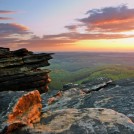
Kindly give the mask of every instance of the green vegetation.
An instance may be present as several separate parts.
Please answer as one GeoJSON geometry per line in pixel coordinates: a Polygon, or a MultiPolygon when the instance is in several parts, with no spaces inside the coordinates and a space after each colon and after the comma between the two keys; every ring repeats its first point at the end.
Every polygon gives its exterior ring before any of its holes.
{"type": "Polygon", "coordinates": [[[51,88],[49,89],[62,89],[63,85],[70,82],[79,84],[84,81],[88,81],[93,80],[99,77],[105,77],[110,78],[114,80],[118,80],[127,78],[131,78],[134,77],[134,53],[81,53],[83,52],[74,53],[68,52],[70,53],[57,53],[54,55],[53,56],[53,60],[51,60],[51,66],[49,67],[52,71],[50,74],[52,81],[49,87],[51,88]]]}
{"type": "Polygon", "coordinates": [[[57,69],[53,70],[50,74],[52,81],[50,85],[50,88],[53,89],[61,89],[64,84],[71,82],[77,83],[79,84],[84,81],[89,81],[95,79],[99,77],[104,77],[109,78],[113,80],[118,80],[127,78],[131,78],[134,77],[134,67],[123,66],[111,65],[109,66],[105,66],[93,68],[85,68],[72,72],[65,70],[61,69],[57,69]]]}

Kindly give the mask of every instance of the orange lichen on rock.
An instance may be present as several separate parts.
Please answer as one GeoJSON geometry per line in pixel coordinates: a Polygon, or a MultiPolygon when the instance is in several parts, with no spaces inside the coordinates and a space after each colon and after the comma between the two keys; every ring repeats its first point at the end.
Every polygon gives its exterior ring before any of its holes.
{"type": "Polygon", "coordinates": [[[40,120],[40,116],[42,107],[40,94],[38,90],[34,90],[34,91],[28,93],[22,96],[17,102],[13,108],[12,112],[8,115],[8,123],[11,124],[17,122],[22,122],[20,123],[25,124],[30,126],[31,124],[36,122],[40,120]]]}

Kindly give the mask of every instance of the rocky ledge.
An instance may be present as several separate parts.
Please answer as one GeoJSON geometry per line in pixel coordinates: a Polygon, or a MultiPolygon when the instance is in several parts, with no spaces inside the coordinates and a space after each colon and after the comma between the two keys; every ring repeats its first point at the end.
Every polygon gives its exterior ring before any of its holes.
{"type": "Polygon", "coordinates": [[[51,53],[42,53],[36,54],[26,49],[21,49],[14,51],[10,51],[10,49],[8,48],[0,48],[0,91],[4,91],[8,90],[19,91],[24,90],[28,91],[31,90],[31,91],[36,88],[42,93],[45,92],[47,92],[48,88],[48,84],[50,81],[49,75],[47,74],[51,71],[43,67],[49,66],[48,60],[52,59],[51,53]]]}
{"type": "Polygon", "coordinates": [[[58,92],[54,91],[46,93],[41,95],[42,99],[42,113],[41,117],[40,122],[33,124],[33,128],[26,126],[14,132],[15,134],[19,133],[20,134],[39,134],[37,133],[44,134],[97,134],[134,134],[134,122],[133,124],[134,115],[133,111],[134,111],[133,99],[134,79],[126,79],[119,81],[113,82],[112,80],[103,78],[99,78],[94,81],[86,82],[81,85],[73,84],[65,85],[63,90],[58,92]]]}

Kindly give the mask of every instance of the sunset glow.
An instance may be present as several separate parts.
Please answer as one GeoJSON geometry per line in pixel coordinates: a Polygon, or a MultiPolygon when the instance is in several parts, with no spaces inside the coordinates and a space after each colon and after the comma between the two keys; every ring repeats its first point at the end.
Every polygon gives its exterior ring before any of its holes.
{"type": "Polygon", "coordinates": [[[105,0],[96,0],[91,2],[90,0],[79,0],[75,1],[69,0],[62,0],[54,1],[56,0],[48,1],[50,0],[40,1],[35,0],[27,1],[25,0],[21,2],[17,0],[10,1],[6,0],[1,0],[0,9],[0,47],[10,47],[12,50],[22,48],[27,48],[33,51],[73,51],[110,52],[134,52],[134,2],[131,0],[123,1],[125,0],[115,0],[108,2],[105,0]]]}
{"type": "Polygon", "coordinates": [[[91,41],[85,40],[87,41],[81,41],[77,43],[80,49],[78,50],[81,51],[89,51],[106,52],[108,51],[113,52],[117,51],[115,52],[133,52],[134,48],[134,39],[132,38],[128,38],[130,39],[119,39],[113,40],[115,39],[111,40],[103,40],[91,41]]]}

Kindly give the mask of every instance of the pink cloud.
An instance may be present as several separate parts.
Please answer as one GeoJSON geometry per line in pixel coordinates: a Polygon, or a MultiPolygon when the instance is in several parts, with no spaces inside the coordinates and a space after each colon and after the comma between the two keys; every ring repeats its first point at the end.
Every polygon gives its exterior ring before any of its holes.
{"type": "Polygon", "coordinates": [[[6,17],[0,17],[0,20],[12,20],[12,18],[6,17]]]}
{"type": "Polygon", "coordinates": [[[4,10],[0,10],[0,14],[13,14],[17,12],[15,11],[4,10]]]}
{"type": "Polygon", "coordinates": [[[134,30],[134,9],[127,9],[129,8],[125,5],[117,7],[109,7],[101,9],[99,9],[89,10],[87,13],[89,16],[85,18],[78,20],[81,22],[87,27],[87,31],[91,31],[106,32],[118,32],[134,30]]]}

